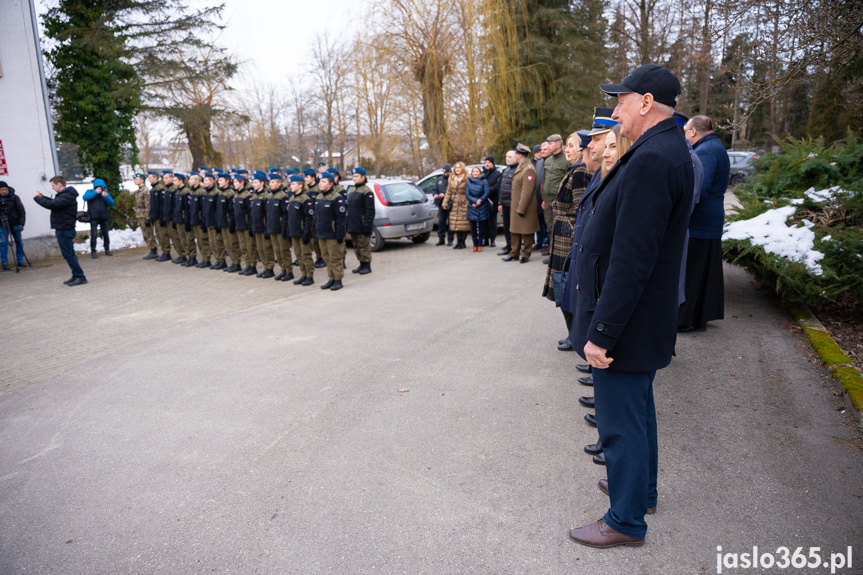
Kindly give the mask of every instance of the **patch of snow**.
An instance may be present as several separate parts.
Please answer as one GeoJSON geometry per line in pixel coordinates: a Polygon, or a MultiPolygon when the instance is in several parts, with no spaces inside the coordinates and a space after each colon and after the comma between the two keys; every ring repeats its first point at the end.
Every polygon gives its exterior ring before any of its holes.
{"type": "Polygon", "coordinates": [[[821,275],[823,271],[818,261],[824,257],[823,253],[814,250],[815,233],[812,229],[812,223],[805,219],[803,227],[787,227],[786,222],[796,211],[796,206],[787,206],[767,211],[751,219],[727,223],[723,239],[749,240],[754,245],[762,245],[766,252],[794,261],[803,263],[812,274],[821,275]]]}
{"type": "Polygon", "coordinates": [[[821,239],[821,242],[827,242],[831,240],[832,239],[832,235],[827,235],[821,239]]]}
{"type": "Polygon", "coordinates": [[[798,205],[802,204],[805,200],[804,198],[796,198],[798,199],[793,199],[789,201],[789,204],[794,205],[798,205]]]}
{"type": "Polygon", "coordinates": [[[849,196],[853,195],[853,192],[842,189],[839,185],[829,188],[816,191],[813,186],[803,193],[811,200],[818,203],[835,203],[840,199],[839,196],[849,196]]]}
{"type": "MultiPolygon", "coordinates": [[[[142,233],[140,229],[134,230],[128,228],[121,230],[109,230],[110,246],[112,250],[128,248],[142,247],[146,245],[144,241],[142,233]]],[[[75,244],[75,251],[78,253],[86,253],[90,252],[90,238],[81,244],[75,244]]],[[[101,234],[97,239],[96,250],[101,252],[104,249],[101,234]]],[[[89,224],[85,224],[87,227],[89,230],[89,224]]]]}

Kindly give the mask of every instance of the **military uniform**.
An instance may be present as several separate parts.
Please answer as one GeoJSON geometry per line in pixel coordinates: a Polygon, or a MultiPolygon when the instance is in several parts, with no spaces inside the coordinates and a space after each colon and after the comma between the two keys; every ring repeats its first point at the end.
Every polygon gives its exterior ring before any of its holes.
{"type": "Polygon", "coordinates": [[[314,265],[310,245],[311,238],[314,225],[314,202],[305,191],[294,195],[290,200],[285,214],[287,235],[291,239],[294,252],[300,263],[301,277],[295,284],[303,283],[302,279],[309,278],[305,285],[313,284],[314,265]]]}
{"type": "Polygon", "coordinates": [[[250,224],[251,208],[251,193],[245,186],[243,190],[236,194],[233,201],[234,225],[236,231],[242,257],[245,260],[246,266],[240,275],[252,275],[256,273],[257,257],[257,251],[250,224]]]}
{"type": "Polygon", "coordinates": [[[363,184],[353,189],[347,196],[347,233],[350,234],[356,257],[361,265],[352,272],[364,274],[371,272],[370,264],[372,257],[370,246],[370,237],[373,232],[375,213],[374,193],[367,185],[363,184]]]}
{"type": "Polygon", "coordinates": [[[205,195],[202,199],[203,214],[204,222],[207,227],[208,237],[212,254],[216,262],[209,267],[212,269],[223,269],[227,266],[225,262],[225,248],[221,233],[221,228],[218,224],[217,217],[217,204],[219,193],[217,188],[214,186],[210,188],[205,188],[205,195]]]}
{"type": "Polygon", "coordinates": [[[554,222],[554,218],[552,205],[557,196],[561,184],[570,166],[569,162],[562,151],[560,153],[551,155],[544,160],[544,170],[542,196],[545,206],[544,213],[549,233],[550,235],[554,222]]]}
{"type": "Polygon", "coordinates": [[[230,188],[218,188],[218,193],[216,211],[216,221],[221,230],[222,239],[226,250],[231,260],[231,266],[224,270],[232,273],[240,270],[240,246],[234,220],[233,202],[236,195],[235,191],[230,188]]]}
{"type": "Polygon", "coordinates": [[[273,251],[282,271],[275,279],[285,281],[293,279],[292,269],[293,265],[290,249],[290,244],[287,237],[284,218],[288,200],[284,188],[280,187],[270,191],[270,196],[267,200],[266,213],[266,229],[269,236],[273,251]]]}
{"type": "Polygon", "coordinates": [[[265,270],[257,275],[257,277],[274,277],[273,269],[275,264],[275,257],[269,235],[266,230],[266,202],[270,199],[271,195],[268,191],[262,190],[253,194],[250,199],[250,234],[254,237],[257,253],[265,267],[265,270]]]}
{"type": "MultiPolygon", "coordinates": [[[[210,266],[211,249],[207,232],[203,217],[203,205],[205,197],[205,191],[203,187],[199,186],[192,189],[190,200],[188,220],[196,241],[198,250],[201,253],[200,262],[188,264],[202,268],[210,266]]],[[[193,251],[192,258],[195,255],[193,251]]]]}
{"type": "Polygon", "coordinates": [[[535,189],[537,174],[533,165],[529,160],[521,163],[512,178],[511,204],[512,212],[510,226],[512,251],[508,257],[513,259],[521,257],[522,262],[526,262],[530,257],[533,245],[533,235],[539,228],[538,218],[535,217],[536,211],[536,200],[535,189]]]}
{"type": "Polygon", "coordinates": [[[136,205],[136,218],[146,244],[149,249],[154,252],[157,246],[152,224],[149,218],[150,214],[150,194],[145,185],[141,185],[134,194],[136,205]]]}
{"type": "Polygon", "coordinates": [[[171,239],[170,228],[172,217],[173,203],[173,199],[175,195],[175,187],[171,184],[166,186],[163,181],[158,192],[158,203],[156,201],[158,225],[156,229],[157,239],[162,252],[157,261],[166,261],[171,259],[171,239]]]}
{"type": "Polygon", "coordinates": [[[186,231],[186,221],[185,221],[191,189],[184,185],[175,190],[173,205],[172,223],[170,228],[175,251],[178,251],[178,258],[172,261],[179,264],[184,263],[190,257],[189,242],[190,233],[186,231]]]}
{"type": "MultiPolygon", "coordinates": [[[[315,228],[321,252],[327,268],[328,277],[331,282],[341,282],[344,274],[344,259],[345,251],[344,240],[346,233],[346,208],[345,201],[339,193],[333,190],[329,190],[325,193],[319,193],[315,201],[315,228]]],[[[325,284],[321,288],[330,287],[325,284]]]]}
{"type": "MultiPolygon", "coordinates": [[[[313,228],[310,246],[314,255],[315,267],[324,267],[319,264],[319,260],[323,259],[319,242],[317,236],[317,232],[313,228]]],[[[315,201],[320,192],[319,187],[316,183],[314,186],[309,187],[306,192],[313,201],[315,201]]]]}

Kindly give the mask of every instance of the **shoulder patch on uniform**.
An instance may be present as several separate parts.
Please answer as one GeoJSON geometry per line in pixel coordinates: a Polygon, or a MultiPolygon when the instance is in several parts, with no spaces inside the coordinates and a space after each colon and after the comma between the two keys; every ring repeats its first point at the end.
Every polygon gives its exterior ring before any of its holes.
{"type": "Polygon", "coordinates": [[[340,212],[345,212],[345,208],[344,206],[340,206],[339,209],[340,212]]]}

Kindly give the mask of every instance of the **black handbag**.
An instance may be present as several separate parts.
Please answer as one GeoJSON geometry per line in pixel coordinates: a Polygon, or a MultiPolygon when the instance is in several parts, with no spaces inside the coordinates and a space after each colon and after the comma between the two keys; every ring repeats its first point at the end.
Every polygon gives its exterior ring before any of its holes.
{"type": "Polygon", "coordinates": [[[79,222],[84,223],[88,223],[92,220],[88,211],[80,211],[80,210],[76,212],[76,220],[79,222]]]}
{"type": "Polygon", "coordinates": [[[563,300],[565,288],[570,267],[570,255],[568,254],[564,262],[563,271],[551,272],[552,286],[556,308],[557,307],[561,307],[563,300]]]}

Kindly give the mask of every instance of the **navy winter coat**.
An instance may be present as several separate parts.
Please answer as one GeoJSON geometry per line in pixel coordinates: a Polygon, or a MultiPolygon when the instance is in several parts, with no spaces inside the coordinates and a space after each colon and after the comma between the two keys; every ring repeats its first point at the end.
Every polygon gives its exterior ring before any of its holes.
{"type": "Polygon", "coordinates": [[[465,189],[465,195],[468,201],[467,214],[467,219],[471,221],[484,221],[489,219],[489,199],[490,191],[488,183],[486,179],[469,177],[465,189]],[[477,208],[472,205],[481,199],[481,203],[477,208]]]}
{"type": "Polygon", "coordinates": [[[700,160],[703,167],[703,181],[699,201],[692,212],[689,225],[690,237],[700,239],[721,239],[724,222],[724,196],[728,186],[730,173],[730,163],[727,152],[715,134],[711,133],[699,140],[693,147],[700,160]]]}
{"type": "Polygon", "coordinates": [[[579,222],[580,243],[575,264],[576,304],[571,340],[575,350],[582,354],[587,341],[607,350],[607,355],[613,359],[609,369],[625,371],[653,371],[669,365],[673,353],[677,335],[678,283],[682,253],[691,207],[693,172],[692,162],[686,143],[673,119],[668,118],[647,130],[612,168],[585,204],[584,216],[579,222]]]}

